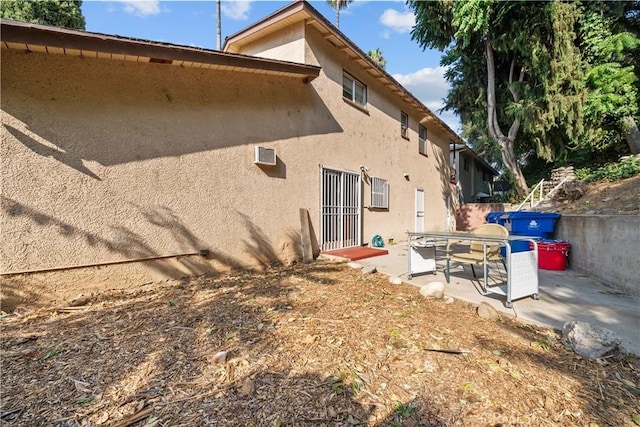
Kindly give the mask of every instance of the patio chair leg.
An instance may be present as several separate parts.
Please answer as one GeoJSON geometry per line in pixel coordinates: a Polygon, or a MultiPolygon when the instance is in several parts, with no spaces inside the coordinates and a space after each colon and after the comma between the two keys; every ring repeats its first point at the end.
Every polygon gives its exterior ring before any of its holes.
{"type": "Polygon", "coordinates": [[[477,278],[475,271],[474,266],[472,263],[471,266],[474,278],[477,278]]]}
{"type": "Polygon", "coordinates": [[[450,261],[448,258],[447,261],[445,273],[446,281],[448,285],[450,282],[450,261]]]}

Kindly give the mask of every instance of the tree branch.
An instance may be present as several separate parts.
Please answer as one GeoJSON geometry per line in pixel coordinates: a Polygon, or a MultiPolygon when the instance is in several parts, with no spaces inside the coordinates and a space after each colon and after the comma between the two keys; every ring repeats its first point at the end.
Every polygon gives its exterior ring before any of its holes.
{"type": "Polygon", "coordinates": [[[485,43],[485,47],[487,67],[487,123],[489,134],[501,144],[501,140],[503,136],[498,124],[496,110],[495,87],[495,62],[492,48],[490,44],[491,39],[488,37],[485,43]]]}

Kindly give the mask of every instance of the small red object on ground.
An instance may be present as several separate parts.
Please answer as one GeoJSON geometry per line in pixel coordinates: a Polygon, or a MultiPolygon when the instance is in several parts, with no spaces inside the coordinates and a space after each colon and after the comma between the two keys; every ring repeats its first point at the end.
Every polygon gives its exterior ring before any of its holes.
{"type": "Polygon", "coordinates": [[[566,270],[568,253],[570,249],[570,243],[563,241],[543,240],[538,242],[538,265],[540,269],[549,270],[555,270],[559,271],[566,270]]]}

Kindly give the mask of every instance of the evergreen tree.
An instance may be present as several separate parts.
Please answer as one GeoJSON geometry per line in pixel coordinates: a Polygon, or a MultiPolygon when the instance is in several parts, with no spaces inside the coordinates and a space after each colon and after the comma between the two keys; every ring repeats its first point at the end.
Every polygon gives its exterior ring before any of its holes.
{"type": "Polygon", "coordinates": [[[640,13],[639,3],[635,1],[635,6],[626,2],[584,2],[580,24],[581,36],[579,41],[586,66],[586,85],[589,90],[585,106],[585,120],[588,130],[576,144],[580,148],[595,152],[593,158],[600,151],[610,150],[619,155],[628,150],[635,154],[640,153],[640,134],[637,123],[640,106],[639,74],[640,39],[636,28],[626,17],[637,17],[640,13]]]}
{"type": "Polygon", "coordinates": [[[584,95],[581,59],[575,44],[574,25],[578,16],[575,3],[478,0],[462,2],[437,1],[428,3],[412,0],[408,3],[416,12],[417,17],[412,36],[422,46],[444,50],[443,65],[450,66],[446,76],[453,87],[446,100],[447,108],[456,110],[464,123],[470,121],[476,124],[476,131],[483,122],[489,136],[500,146],[502,164],[514,175],[520,195],[527,191],[528,187],[519,165],[519,154],[534,146],[539,156],[550,159],[562,150],[570,139],[581,132],[584,95]]]}
{"type": "Polygon", "coordinates": [[[85,29],[85,19],[81,11],[82,1],[44,0],[2,0],[0,3],[0,16],[5,19],[9,19],[39,24],[83,30],[85,29]]]}

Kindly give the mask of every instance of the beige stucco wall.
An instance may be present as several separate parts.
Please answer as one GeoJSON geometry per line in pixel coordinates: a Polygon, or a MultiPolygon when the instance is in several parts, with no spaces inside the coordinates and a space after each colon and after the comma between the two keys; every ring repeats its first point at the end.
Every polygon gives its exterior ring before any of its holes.
{"type": "Polygon", "coordinates": [[[292,62],[305,63],[305,24],[301,21],[243,46],[239,53],[259,57],[284,60],[292,62]]]}
{"type": "MultiPolygon", "coordinates": [[[[9,272],[109,262],[193,252],[205,247],[211,250],[213,264],[249,265],[277,258],[288,260],[294,255],[299,221],[298,208],[315,208],[319,196],[307,188],[317,188],[317,165],[309,169],[309,161],[296,166],[287,153],[303,158],[299,151],[312,146],[315,139],[339,130],[335,122],[320,103],[312,87],[296,80],[258,75],[240,75],[156,64],[146,64],[2,51],[2,123],[1,167],[2,235],[0,246],[1,272],[9,272]],[[279,167],[264,170],[253,164],[253,145],[258,143],[275,146],[281,159],[279,167]],[[324,112],[313,123],[306,119],[324,112]]],[[[178,269],[153,268],[151,273],[181,275],[201,270],[187,267],[178,269]]],[[[203,262],[199,256],[191,262],[203,262]]]]}
{"type": "MultiPolygon", "coordinates": [[[[339,52],[312,27],[307,27],[306,38],[308,44],[307,63],[321,65],[321,78],[312,82],[322,96],[330,110],[340,112],[335,116],[343,132],[335,136],[338,146],[347,147],[352,154],[345,157],[340,149],[326,155],[326,165],[357,171],[360,164],[369,167],[368,175],[389,180],[390,189],[390,210],[363,209],[363,242],[370,242],[372,237],[377,234],[389,239],[402,240],[407,230],[413,230],[415,225],[415,189],[425,190],[425,230],[444,230],[447,224],[448,172],[448,152],[449,136],[435,128],[427,125],[430,143],[428,157],[418,154],[418,120],[422,118],[413,108],[397,99],[381,82],[362,70],[361,66],[348,58],[346,54],[339,52]],[[367,85],[368,104],[366,113],[342,99],[342,81],[343,69],[367,85]],[[405,111],[410,117],[409,141],[400,136],[400,111],[405,111]],[[410,179],[404,179],[405,172],[410,179]]],[[[366,179],[363,188],[364,205],[368,206],[370,202],[370,186],[366,179]]]]}
{"type": "MultiPolygon", "coordinates": [[[[107,286],[119,286],[237,266],[249,266],[277,260],[287,262],[299,256],[299,208],[309,209],[315,233],[319,232],[320,164],[358,172],[360,164],[368,166],[370,175],[387,179],[391,185],[389,211],[363,211],[363,241],[368,242],[375,233],[398,240],[414,227],[414,190],[421,187],[426,193],[426,229],[444,229],[446,222],[446,173],[448,137],[431,130],[429,158],[418,154],[416,112],[398,102],[390,101],[383,88],[335,51],[316,33],[308,41],[324,70],[310,85],[290,78],[185,68],[162,64],[145,64],[2,50],[1,220],[0,267],[2,273],[104,263],[191,253],[205,248],[211,251],[208,259],[190,255],[160,261],[120,264],[113,266],[34,275],[2,277],[4,290],[60,284],[60,290],[89,282],[107,286]],[[368,85],[369,104],[367,113],[343,101],[341,83],[343,67],[368,85]],[[253,165],[253,147],[257,144],[277,149],[278,165],[272,168],[253,165]],[[399,132],[400,108],[411,114],[410,140],[401,139],[399,132]]],[[[365,183],[363,194],[365,207],[369,202],[369,187],[365,183]]]]}

